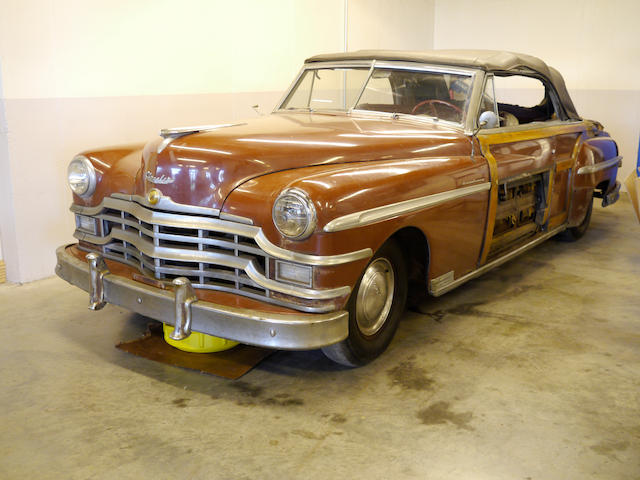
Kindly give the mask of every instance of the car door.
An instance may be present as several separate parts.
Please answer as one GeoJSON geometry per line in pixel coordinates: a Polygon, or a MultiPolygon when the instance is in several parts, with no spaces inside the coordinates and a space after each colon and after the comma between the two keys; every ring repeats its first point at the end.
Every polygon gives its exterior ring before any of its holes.
{"type": "Polygon", "coordinates": [[[520,247],[553,230],[566,222],[569,205],[571,178],[577,143],[584,130],[581,122],[571,122],[562,118],[562,112],[558,107],[557,97],[550,84],[540,77],[521,75],[491,74],[486,76],[483,100],[479,111],[493,111],[499,118],[499,124],[480,130],[477,137],[490,168],[492,181],[491,196],[484,243],[478,266],[492,261],[520,247]]]}

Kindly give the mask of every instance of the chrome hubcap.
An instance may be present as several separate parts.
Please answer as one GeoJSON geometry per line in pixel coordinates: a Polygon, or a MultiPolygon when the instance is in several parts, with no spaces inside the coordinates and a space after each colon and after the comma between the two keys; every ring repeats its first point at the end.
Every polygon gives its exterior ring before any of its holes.
{"type": "Polygon", "coordinates": [[[356,304],[356,322],[359,329],[364,335],[369,336],[373,335],[379,331],[384,324],[390,312],[394,293],[395,283],[393,267],[387,259],[383,258],[378,258],[371,263],[367,268],[363,276],[357,293],[356,304]]]}

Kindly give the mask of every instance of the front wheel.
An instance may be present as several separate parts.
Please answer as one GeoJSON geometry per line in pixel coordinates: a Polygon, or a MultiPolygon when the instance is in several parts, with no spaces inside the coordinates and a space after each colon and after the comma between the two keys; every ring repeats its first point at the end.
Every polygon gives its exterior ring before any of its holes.
{"type": "Polygon", "coordinates": [[[323,353],[332,360],[345,366],[354,367],[363,365],[370,362],[386,350],[394,335],[405,307],[407,295],[407,280],[405,258],[394,240],[390,240],[382,246],[366,267],[348,302],[349,322],[349,336],[341,342],[323,348],[323,353]]]}

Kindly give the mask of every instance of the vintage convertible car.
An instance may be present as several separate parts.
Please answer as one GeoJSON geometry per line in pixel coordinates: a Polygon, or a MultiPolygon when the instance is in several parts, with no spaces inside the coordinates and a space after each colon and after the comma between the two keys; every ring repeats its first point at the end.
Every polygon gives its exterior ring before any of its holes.
{"type": "Polygon", "coordinates": [[[73,159],[68,169],[78,243],[57,249],[57,275],[89,293],[91,310],[112,303],[166,323],[172,341],[181,342],[194,332],[264,347],[301,350],[321,348],[329,358],[349,366],[363,365],[382,353],[393,337],[409,295],[440,295],[558,234],[569,240],[580,238],[589,225],[594,195],[606,206],[618,200],[620,184],[615,178],[621,162],[617,146],[599,123],[579,117],[559,73],[537,58],[513,53],[489,51],[434,51],[418,52],[362,51],[311,57],[272,114],[237,123],[161,130],[161,137],[144,145],[123,146],[84,152],[73,159]]]}

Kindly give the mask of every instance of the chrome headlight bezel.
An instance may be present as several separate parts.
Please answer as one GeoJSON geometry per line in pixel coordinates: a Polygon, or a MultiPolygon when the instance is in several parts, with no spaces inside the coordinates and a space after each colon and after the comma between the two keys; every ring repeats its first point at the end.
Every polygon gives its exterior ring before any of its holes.
{"type": "Polygon", "coordinates": [[[298,188],[289,188],[284,190],[279,194],[274,203],[272,209],[272,219],[276,228],[281,234],[287,238],[295,240],[302,240],[308,238],[315,230],[317,223],[317,216],[315,207],[310,197],[305,191],[298,188]],[[291,219],[297,227],[293,229],[287,223],[282,221],[283,210],[287,201],[291,205],[297,205],[304,213],[304,217],[300,216],[296,219],[291,219]]]}
{"type": "Polygon", "coordinates": [[[89,197],[95,190],[97,181],[95,168],[88,158],[82,155],[77,155],[69,164],[67,170],[67,178],[69,186],[75,194],[81,197],[89,197]],[[79,175],[71,170],[75,167],[79,167],[81,171],[80,173],[85,179],[80,183],[77,179],[72,182],[71,174],[79,175]]]}

